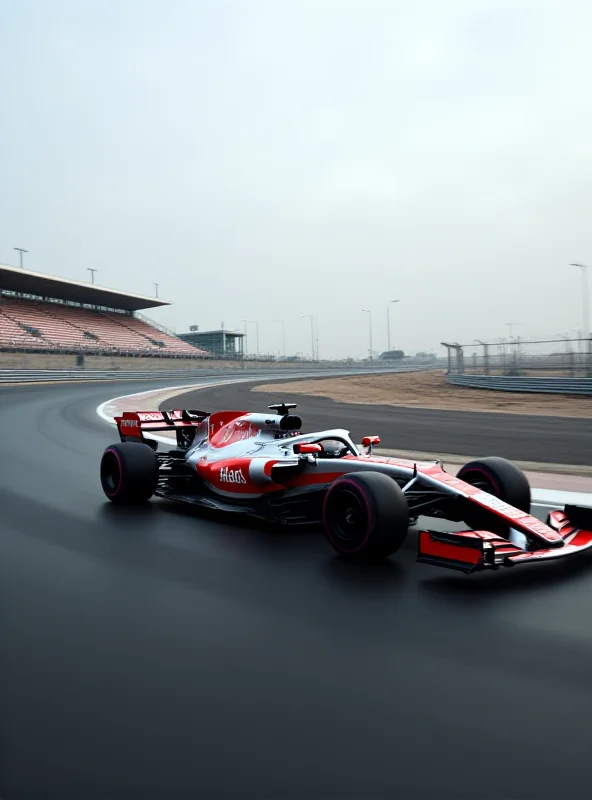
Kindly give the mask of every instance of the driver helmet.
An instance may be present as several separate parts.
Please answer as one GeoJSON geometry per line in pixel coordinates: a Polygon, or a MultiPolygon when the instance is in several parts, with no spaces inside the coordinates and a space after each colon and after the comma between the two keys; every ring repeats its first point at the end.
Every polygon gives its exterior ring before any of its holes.
{"type": "Polygon", "coordinates": [[[342,454],[344,447],[343,443],[337,440],[326,440],[321,443],[323,450],[323,455],[326,457],[338,457],[342,454]]]}

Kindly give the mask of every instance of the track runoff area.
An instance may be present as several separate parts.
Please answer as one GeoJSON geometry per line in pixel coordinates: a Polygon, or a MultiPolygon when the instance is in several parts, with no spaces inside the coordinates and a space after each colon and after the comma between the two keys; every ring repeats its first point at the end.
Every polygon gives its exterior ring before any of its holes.
{"type": "MultiPolygon", "coordinates": [[[[577,467],[573,467],[574,474],[566,474],[564,470],[557,473],[548,470],[549,465],[521,464],[531,484],[533,508],[541,510],[539,516],[544,516],[550,509],[563,508],[567,503],[592,507],[592,477],[577,474],[577,467]]],[[[124,411],[143,410],[157,410],[167,403],[167,400],[197,391],[241,383],[254,383],[252,378],[239,380],[232,378],[215,382],[208,382],[179,387],[167,387],[116,397],[101,404],[97,409],[98,416],[106,422],[115,425],[114,417],[124,411]]],[[[397,450],[396,455],[422,460],[443,459],[445,468],[450,472],[454,472],[474,456],[434,453],[404,453],[397,450]]],[[[169,446],[174,444],[174,438],[169,434],[159,435],[154,434],[149,437],[169,446]]],[[[339,422],[339,427],[349,428],[346,414],[339,422]]],[[[385,455],[396,454],[392,451],[379,449],[375,451],[385,455]]],[[[253,395],[253,404],[257,404],[257,395],[253,395]]]]}

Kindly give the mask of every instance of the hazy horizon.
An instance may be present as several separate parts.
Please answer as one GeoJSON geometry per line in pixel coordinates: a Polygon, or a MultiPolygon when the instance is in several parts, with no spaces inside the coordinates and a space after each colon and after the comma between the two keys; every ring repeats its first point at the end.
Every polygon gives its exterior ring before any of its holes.
{"type": "Polygon", "coordinates": [[[25,1],[1,7],[0,98],[4,114],[0,134],[0,263],[19,265],[14,247],[26,247],[25,268],[76,280],[88,281],[91,267],[98,285],[151,296],[157,281],[160,296],[174,305],[146,314],[181,333],[190,327],[242,329],[241,319],[259,320],[261,352],[277,352],[281,345],[280,319],[285,320],[287,352],[310,353],[309,313],[318,317],[321,357],[363,355],[368,349],[368,315],[361,309],[372,309],[374,350],[386,350],[386,306],[392,298],[392,348],[438,351],[441,340],[469,341],[506,336],[508,320],[521,337],[551,336],[581,328],[581,278],[572,261],[592,262],[587,226],[592,210],[592,112],[587,94],[592,62],[587,39],[592,23],[592,6],[584,1],[516,0],[427,0],[411,5],[400,2],[228,0],[78,3],[73,0],[25,1]]]}

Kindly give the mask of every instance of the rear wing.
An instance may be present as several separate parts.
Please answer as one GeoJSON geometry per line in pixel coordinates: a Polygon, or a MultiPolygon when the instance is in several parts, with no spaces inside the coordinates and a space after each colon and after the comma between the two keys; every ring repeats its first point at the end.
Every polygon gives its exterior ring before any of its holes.
{"type": "Polygon", "coordinates": [[[186,448],[191,445],[199,427],[205,422],[205,435],[207,436],[208,425],[206,421],[210,416],[209,412],[184,409],[178,409],[169,411],[147,411],[125,412],[120,416],[113,417],[117,425],[121,441],[142,441],[156,448],[157,444],[153,439],[144,439],[144,434],[154,433],[158,431],[167,431],[175,434],[177,447],[186,448]]]}

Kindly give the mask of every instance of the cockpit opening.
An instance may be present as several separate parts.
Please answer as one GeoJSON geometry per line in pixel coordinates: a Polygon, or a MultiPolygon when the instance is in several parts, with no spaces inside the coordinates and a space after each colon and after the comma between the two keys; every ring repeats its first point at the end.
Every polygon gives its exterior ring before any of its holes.
{"type": "Polygon", "coordinates": [[[333,437],[314,439],[313,442],[320,445],[322,449],[317,458],[327,459],[340,458],[349,455],[359,455],[351,443],[344,439],[333,437]]]}

